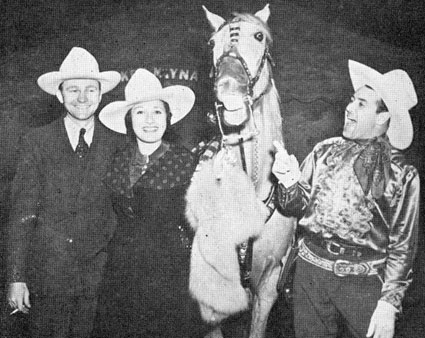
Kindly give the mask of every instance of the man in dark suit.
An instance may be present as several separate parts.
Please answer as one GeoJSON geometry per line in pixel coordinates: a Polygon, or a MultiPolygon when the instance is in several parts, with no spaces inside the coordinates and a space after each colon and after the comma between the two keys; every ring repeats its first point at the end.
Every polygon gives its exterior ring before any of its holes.
{"type": "Polygon", "coordinates": [[[29,313],[29,325],[32,337],[89,337],[96,309],[96,295],[106,259],[105,247],[115,229],[115,219],[106,188],[101,181],[116,149],[123,141],[122,136],[104,127],[94,115],[103,94],[113,89],[120,82],[120,74],[116,72],[99,72],[98,63],[92,55],[82,48],[74,47],[63,62],[58,72],[50,72],[39,77],[38,85],[49,94],[55,95],[64,106],[66,111],[62,117],[50,124],[30,131],[23,139],[20,159],[12,189],[12,206],[8,230],[8,278],[9,286],[8,301],[14,312],[29,313]]]}

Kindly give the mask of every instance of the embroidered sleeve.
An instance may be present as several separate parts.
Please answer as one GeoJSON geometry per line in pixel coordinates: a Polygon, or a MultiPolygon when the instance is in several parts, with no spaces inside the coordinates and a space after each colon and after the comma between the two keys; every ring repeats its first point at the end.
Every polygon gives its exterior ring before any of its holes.
{"type": "Polygon", "coordinates": [[[401,311],[401,303],[406,291],[412,280],[411,275],[413,262],[417,248],[418,230],[420,191],[420,181],[416,169],[410,168],[401,180],[399,187],[390,205],[391,218],[390,229],[389,245],[387,249],[388,256],[386,265],[381,299],[391,304],[401,311]]]}
{"type": "Polygon", "coordinates": [[[202,148],[202,153],[199,158],[199,163],[210,160],[219,150],[220,148],[220,142],[218,138],[218,136],[217,136],[213,138],[202,148]]]}
{"type": "Polygon", "coordinates": [[[15,177],[12,184],[12,198],[11,196],[12,208],[10,214],[8,228],[7,257],[7,280],[9,283],[14,282],[25,282],[26,259],[27,251],[32,237],[32,233],[38,213],[40,186],[40,179],[38,169],[38,152],[33,142],[24,137],[20,153],[20,159],[15,177]]]}

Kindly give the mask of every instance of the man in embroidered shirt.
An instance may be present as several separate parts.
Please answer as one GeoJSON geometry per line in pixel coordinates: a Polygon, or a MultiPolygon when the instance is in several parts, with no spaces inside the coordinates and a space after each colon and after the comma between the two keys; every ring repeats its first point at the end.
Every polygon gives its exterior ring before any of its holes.
{"type": "Polygon", "coordinates": [[[113,89],[121,80],[118,72],[100,72],[95,58],[83,48],[74,47],[63,62],[58,72],[49,72],[39,77],[38,84],[46,92],[57,97],[67,112],[51,124],[31,131],[24,137],[18,166],[12,187],[12,204],[8,232],[8,278],[9,286],[8,301],[11,308],[28,314],[31,337],[89,337],[96,308],[96,294],[106,260],[105,247],[115,228],[115,218],[106,188],[101,181],[117,147],[122,141],[122,137],[103,126],[94,116],[103,94],[113,89]]]}
{"type": "Polygon", "coordinates": [[[411,281],[411,273],[417,242],[419,207],[419,177],[416,169],[406,163],[400,151],[408,147],[413,139],[413,129],[408,110],[417,104],[416,92],[408,75],[400,69],[383,74],[350,59],[349,64],[350,75],[355,92],[346,109],[343,136],[329,139],[318,143],[299,168],[296,157],[287,153],[282,144],[275,143],[277,150],[273,171],[279,182],[279,203],[285,212],[299,217],[303,232],[299,245],[299,250],[294,282],[295,335],[300,338],[337,337],[341,322],[356,337],[393,338],[396,314],[401,310],[402,299],[411,281]]]}

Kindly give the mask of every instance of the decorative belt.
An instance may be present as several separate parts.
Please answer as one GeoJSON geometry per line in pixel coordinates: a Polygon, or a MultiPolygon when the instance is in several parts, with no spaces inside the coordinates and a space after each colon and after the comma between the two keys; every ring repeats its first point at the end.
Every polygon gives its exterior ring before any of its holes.
{"type": "Polygon", "coordinates": [[[366,276],[377,275],[378,273],[378,269],[384,265],[386,261],[386,257],[377,260],[353,262],[353,261],[339,259],[334,261],[323,258],[317,255],[310,250],[304,242],[304,239],[301,239],[299,243],[299,250],[298,255],[304,260],[314,265],[326,270],[331,271],[337,276],[342,277],[350,275],[366,276]]]}
{"type": "Polygon", "coordinates": [[[376,256],[376,252],[369,248],[364,248],[352,245],[342,243],[339,241],[335,241],[331,239],[327,239],[316,236],[308,236],[309,241],[325,250],[329,253],[336,256],[341,255],[356,257],[355,258],[376,256]]]}

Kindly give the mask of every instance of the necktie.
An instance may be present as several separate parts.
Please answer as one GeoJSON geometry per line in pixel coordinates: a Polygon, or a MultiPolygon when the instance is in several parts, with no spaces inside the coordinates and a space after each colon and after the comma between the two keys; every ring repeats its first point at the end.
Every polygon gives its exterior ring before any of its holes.
{"type": "Polygon", "coordinates": [[[354,171],[363,190],[366,196],[370,192],[375,199],[379,199],[383,194],[389,179],[390,171],[391,148],[387,136],[383,136],[369,141],[365,143],[365,147],[354,163],[354,171]]]}
{"type": "Polygon", "coordinates": [[[81,130],[80,128],[79,140],[76,148],[75,151],[79,158],[83,158],[87,153],[89,149],[89,147],[87,143],[86,143],[84,139],[84,135],[86,131],[86,129],[82,128],[81,130]]]}

